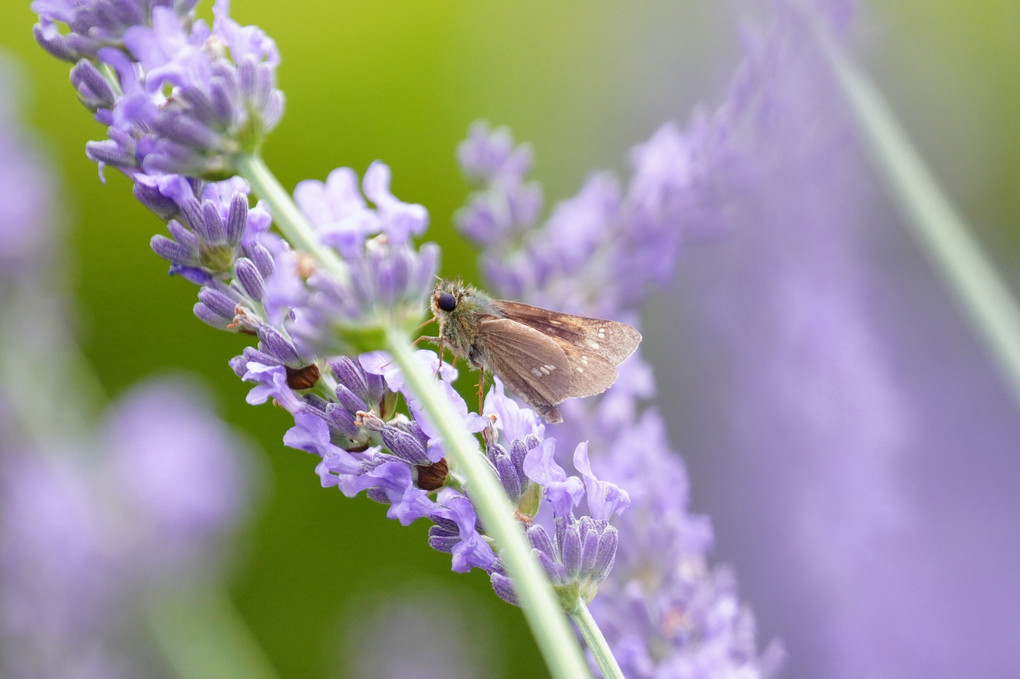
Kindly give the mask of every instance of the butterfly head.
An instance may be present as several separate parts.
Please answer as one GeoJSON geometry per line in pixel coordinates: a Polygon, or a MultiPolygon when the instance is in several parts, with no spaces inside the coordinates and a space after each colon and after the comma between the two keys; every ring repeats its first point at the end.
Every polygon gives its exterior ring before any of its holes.
{"type": "Polygon", "coordinates": [[[441,280],[433,291],[430,300],[430,307],[436,319],[442,323],[450,318],[463,317],[486,311],[491,304],[491,300],[471,286],[465,284],[459,280],[441,280]]]}

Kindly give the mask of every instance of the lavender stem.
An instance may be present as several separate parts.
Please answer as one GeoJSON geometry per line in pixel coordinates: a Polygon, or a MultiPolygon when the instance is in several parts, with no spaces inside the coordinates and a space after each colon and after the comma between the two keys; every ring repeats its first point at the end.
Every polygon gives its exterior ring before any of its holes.
{"type": "Polygon", "coordinates": [[[209,587],[182,599],[176,594],[158,599],[148,609],[148,623],[153,636],[180,679],[216,676],[241,676],[251,679],[277,679],[278,675],[231,601],[222,589],[209,587]]]}
{"type": "Polygon", "coordinates": [[[274,223],[295,248],[311,254],[341,281],[346,281],[348,277],[347,268],[333,250],[320,246],[314,231],[284,188],[258,154],[241,154],[236,160],[236,169],[251,185],[254,192],[269,204],[274,223]]]}
{"type": "Polygon", "coordinates": [[[447,444],[450,456],[475,490],[469,496],[487,532],[494,538],[515,585],[515,591],[521,602],[523,611],[552,675],[562,679],[571,679],[591,676],[581,651],[552,588],[514,516],[514,510],[475,442],[466,432],[453,425],[456,419],[445,412],[444,400],[435,383],[415,359],[408,339],[402,332],[390,329],[386,334],[386,348],[394,358],[447,444]]]}
{"type": "Polygon", "coordinates": [[[624,675],[611,650],[608,643],[583,600],[579,599],[576,608],[569,613],[585,641],[601,671],[603,679],[624,679],[624,675]]]}
{"type": "MultiPolygon", "coordinates": [[[[482,521],[501,548],[509,570],[516,584],[523,609],[552,675],[563,679],[590,676],[586,662],[549,582],[537,561],[520,527],[513,519],[514,511],[497,481],[486,465],[473,439],[451,424],[456,421],[443,404],[444,400],[412,354],[409,341],[402,330],[392,326],[387,329],[385,343],[449,445],[451,456],[476,491],[470,495],[482,521]]],[[[276,225],[294,246],[309,253],[336,275],[344,279],[348,276],[346,267],[333,251],[319,245],[313,230],[286,191],[262,159],[256,153],[238,157],[236,169],[251,185],[255,193],[268,203],[276,225]]]]}
{"type": "Polygon", "coordinates": [[[891,196],[904,214],[912,235],[928,256],[946,286],[998,364],[1016,400],[1020,406],[1020,310],[1010,291],[968,230],[967,226],[942,192],[880,93],[862,70],[856,67],[825,29],[815,22],[815,35],[856,118],[877,169],[884,177],[891,196]]]}

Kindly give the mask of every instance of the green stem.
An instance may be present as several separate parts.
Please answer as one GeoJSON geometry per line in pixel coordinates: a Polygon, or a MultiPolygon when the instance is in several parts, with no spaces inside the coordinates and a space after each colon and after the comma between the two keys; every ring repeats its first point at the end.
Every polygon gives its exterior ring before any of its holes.
{"type": "MultiPolygon", "coordinates": [[[[391,324],[386,329],[385,346],[403,370],[405,377],[443,437],[450,457],[464,475],[473,491],[470,497],[487,532],[498,544],[525,614],[552,675],[560,679],[571,679],[591,676],[580,648],[554,592],[514,516],[514,510],[472,437],[454,424],[457,420],[434,381],[414,357],[409,340],[404,333],[391,324]]],[[[345,265],[334,252],[321,246],[311,226],[294,204],[290,194],[285,190],[259,156],[252,154],[238,158],[237,169],[251,184],[254,191],[269,204],[276,225],[295,247],[312,255],[335,275],[345,280],[348,274],[345,265]]]]}
{"type": "Polygon", "coordinates": [[[62,295],[47,281],[27,281],[0,303],[10,318],[31,319],[31,328],[14,323],[0,330],[0,390],[12,416],[18,419],[23,433],[43,455],[59,455],[89,435],[95,414],[104,408],[108,400],[93,369],[74,340],[66,323],[68,315],[62,295]],[[60,403],[62,407],[54,408],[54,403],[60,403]]]}
{"type": "Polygon", "coordinates": [[[944,283],[1000,367],[1018,405],[1020,405],[1020,311],[1014,298],[969,232],[965,223],[943,194],[880,93],[864,72],[849,59],[824,26],[816,21],[814,33],[856,118],[877,169],[884,177],[894,199],[903,213],[915,239],[935,266],[944,283]]]}
{"type": "Polygon", "coordinates": [[[624,679],[624,676],[606,640],[584,601],[579,599],[577,608],[570,614],[598,665],[604,679],[624,679]]]}
{"type": "Polygon", "coordinates": [[[251,185],[254,192],[269,204],[274,223],[294,248],[312,255],[335,276],[345,282],[349,274],[346,265],[332,249],[322,247],[312,227],[293,201],[290,193],[286,191],[259,155],[253,153],[238,156],[236,160],[236,169],[251,185]]]}
{"type": "Polygon", "coordinates": [[[456,424],[457,420],[432,377],[415,358],[408,338],[402,332],[391,329],[386,332],[386,347],[401,368],[408,383],[422,403],[426,412],[440,432],[446,445],[446,452],[468,480],[471,489],[470,498],[487,532],[499,546],[500,554],[514,583],[524,613],[552,675],[560,679],[571,679],[591,676],[578,643],[550,584],[532,551],[520,525],[514,517],[514,510],[482,454],[475,439],[456,424]]]}
{"type": "Polygon", "coordinates": [[[208,679],[214,677],[244,677],[248,679],[277,679],[277,674],[226,593],[221,587],[212,586],[182,593],[177,592],[154,599],[148,608],[148,622],[151,635],[180,679],[208,679]]]}

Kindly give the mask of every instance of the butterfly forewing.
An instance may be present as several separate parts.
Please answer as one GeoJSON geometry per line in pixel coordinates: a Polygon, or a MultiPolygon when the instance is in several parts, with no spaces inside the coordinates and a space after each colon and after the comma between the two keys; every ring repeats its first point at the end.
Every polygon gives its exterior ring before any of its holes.
{"type": "Polygon", "coordinates": [[[552,336],[564,342],[586,350],[589,355],[596,354],[616,366],[634,352],[642,338],[641,334],[629,325],[614,321],[579,316],[551,311],[522,303],[505,300],[493,300],[495,307],[508,318],[532,328],[545,335],[552,336]]]}

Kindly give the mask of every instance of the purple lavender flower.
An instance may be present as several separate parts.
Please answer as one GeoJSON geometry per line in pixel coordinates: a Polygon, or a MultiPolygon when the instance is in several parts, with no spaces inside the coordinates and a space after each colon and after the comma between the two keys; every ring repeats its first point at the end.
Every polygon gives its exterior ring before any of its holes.
{"type": "MultiPolygon", "coordinates": [[[[335,401],[325,400],[313,393],[298,394],[287,382],[285,369],[258,361],[260,352],[252,349],[232,364],[243,379],[258,383],[249,396],[249,402],[263,402],[270,397],[295,415],[295,426],[285,434],[284,443],[320,457],[316,470],[324,487],[337,487],[348,497],[364,492],[375,501],[389,505],[388,516],[407,524],[424,517],[433,522],[428,541],[434,549],[452,554],[454,571],[480,568],[490,573],[496,592],[513,603],[512,585],[478,521],[473,505],[461,489],[463,482],[445,460],[442,441],[411,394],[405,391],[403,376],[384,353],[365,354],[358,362],[345,357],[332,361],[326,381],[336,380],[335,401]],[[411,418],[393,411],[391,389],[405,392],[411,418]]],[[[543,427],[534,414],[509,401],[500,387],[490,392],[485,402],[510,426],[494,429],[491,418],[470,413],[464,402],[444,380],[445,395],[469,432],[486,430],[489,456],[523,519],[532,526],[531,533],[566,604],[572,607],[579,597],[590,599],[611,567],[617,538],[608,518],[626,508],[626,494],[593,476],[583,447],[579,449],[574,462],[586,480],[570,476],[552,460],[555,441],[538,439],[543,427]],[[586,486],[590,491],[588,506],[594,517],[575,517],[575,510],[584,498],[586,486]],[[543,496],[549,509],[539,516],[543,496]],[[524,440],[504,438],[522,432],[524,440]]],[[[416,356],[434,373],[437,369],[436,354],[421,350],[416,356]]],[[[455,378],[456,372],[448,368],[441,373],[446,380],[455,378]]]]}
{"type": "MultiPolygon", "coordinates": [[[[74,451],[50,451],[57,455],[52,462],[35,449],[6,450],[0,469],[0,569],[3,596],[0,600],[0,666],[5,676],[59,676],[70,673],[79,661],[91,657],[93,663],[113,666],[112,650],[104,640],[105,629],[115,624],[119,613],[116,604],[125,592],[119,588],[116,554],[110,554],[103,525],[104,501],[85,484],[89,469],[74,451]]],[[[6,442],[12,441],[13,432],[4,431],[6,442]]]]}
{"type": "Polygon", "coordinates": [[[708,377],[719,391],[677,396],[689,405],[676,424],[693,461],[710,456],[714,463],[695,466],[699,494],[732,558],[756,566],[741,574],[742,590],[753,598],[760,623],[782,636],[789,650],[789,677],[1011,676],[1020,662],[1018,647],[989,639],[1020,635],[1020,587],[1015,576],[1020,564],[1015,539],[1016,487],[1020,433],[1015,410],[888,206],[854,143],[855,135],[829,73],[808,39],[802,17],[787,8],[767,28],[746,36],[748,65],[769,115],[749,126],[744,155],[749,181],[744,192],[731,196],[729,215],[738,238],[690,267],[670,298],[669,314],[687,319],[671,331],[677,346],[689,348],[666,378],[693,385],[708,377]],[[981,626],[959,626],[959,620],[982,620],[981,626]],[[950,639],[932,651],[931,639],[950,639]],[[705,426],[724,418],[728,427],[705,426]]]}
{"type": "MultiPolygon", "coordinates": [[[[53,51],[80,50],[82,55],[70,76],[84,104],[109,128],[110,140],[89,144],[90,154],[101,165],[114,164],[134,179],[136,198],[167,222],[170,236],[156,235],[150,243],[157,254],[171,262],[171,271],[202,287],[194,312],[200,319],[217,328],[259,334],[266,280],[275,270],[274,255],[266,246],[280,250],[279,241],[266,235],[271,219],[262,206],[248,207],[249,185],[235,176],[214,184],[195,177],[218,178],[233,175],[232,159],[242,153],[252,153],[282,112],[282,96],[273,85],[279,56],[272,41],[257,28],[239,26],[228,17],[229,2],[216,2],[212,29],[192,15],[193,2],[137,3],[124,1],[76,4],[38,2],[35,6],[42,19],[36,34],[53,51]],[[54,21],[68,24],[68,35],[53,38],[54,21]]],[[[287,362],[290,369],[303,367],[287,362]]]]}
{"type": "Polygon", "coordinates": [[[488,542],[483,538],[475,511],[469,500],[459,493],[444,491],[441,499],[441,503],[432,516],[435,525],[429,530],[429,544],[435,549],[453,554],[453,571],[458,572],[465,572],[477,567],[489,572],[499,566],[498,559],[488,542]]]}
{"type": "Polygon", "coordinates": [[[525,145],[507,153],[509,134],[504,128],[487,134],[487,127],[476,125],[458,153],[469,160],[477,156],[504,159],[500,167],[481,172],[472,164],[464,169],[466,175],[483,183],[483,190],[469,197],[469,205],[457,212],[458,227],[483,247],[483,267],[494,288],[507,297],[547,306],[553,299],[562,310],[600,317],[613,317],[641,302],[651,285],[668,281],[682,236],[688,230],[703,232],[707,227],[699,221],[696,206],[705,203],[705,187],[718,185],[709,176],[726,161],[729,150],[723,116],[683,134],[673,124],[664,125],[649,141],[632,152],[634,175],[625,189],[610,173],[593,174],[576,196],[555,206],[546,224],[535,226],[541,193],[523,180],[531,165],[516,158],[532,156],[525,145]]]}
{"type": "Polygon", "coordinates": [[[377,161],[365,172],[363,191],[376,205],[371,209],[356,188],[354,173],[346,168],[333,171],[325,183],[308,180],[297,185],[294,198],[315,228],[321,242],[337,249],[350,273],[345,279],[319,267],[308,273],[301,258],[285,251],[278,252],[274,275],[265,280],[266,310],[269,320],[284,323],[302,353],[325,355],[375,348],[363,339],[373,337],[386,322],[411,329],[419,323],[438,265],[439,249],[433,244],[426,244],[415,250],[409,238],[422,232],[427,224],[427,214],[422,206],[400,202],[389,191],[389,168],[377,161]]]}
{"type": "Polygon", "coordinates": [[[485,122],[477,122],[471,128],[468,139],[458,147],[458,157],[465,175],[475,182],[485,185],[488,189],[472,197],[470,204],[456,213],[455,222],[463,232],[477,242],[486,245],[509,239],[533,226],[542,207],[542,195],[540,185],[535,182],[525,182],[524,177],[531,169],[532,153],[528,145],[514,147],[512,135],[507,127],[491,130],[485,122]]]}
{"type": "MultiPolygon", "coordinates": [[[[287,445],[318,455],[322,459],[316,470],[324,487],[337,487],[349,497],[363,492],[376,501],[391,505],[388,515],[406,524],[423,517],[430,517],[436,505],[429,495],[447,480],[438,468],[445,466],[440,449],[434,445],[417,421],[396,413],[394,409],[395,394],[386,388],[381,374],[370,372],[349,358],[338,358],[331,363],[327,381],[335,381],[335,400],[325,400],[315,394],[298,395],[287,383],[285,371],[279,367],[270,368],[254,361],[245,362],[244,380],[261,382],[248,398],[262,402],[270,396],[295,415],[295,425],[283,439],[287,445]],[[272,375],[271,381],[262,375],[272,375]]],[[[241,361],[234,366],[241,375],[241,361]]]]}
{"type": "Polygon", "coordinates": [[[204,396],[192,385],[165,380],[137,388],[125,394],[107,416],[107,424],[100,437],[100,444],[110,455],[110,471],[138,521],[152,527],[148,538],[156,542],[142,551],[152,560],[152,568],[194,571],[196,562],[216,552],[225,534],[245,516],[249,507],[249,459],[241,442],[216,419],[209,415],[211,409],[204,396]]]}
{"type": "MultiPolygon", "coordinates": [[[[508,397],[498,379],[486,397],[485,409],[496,413],[493,427],[485,433],[488,457],[527,529],[528,538],[566,610],[573,610],[579,600],[590,602],[613,566],[618,538],[616,529],[608,521],[623,512],[629,504],[627,493],[614,484],[598,480],[591,471],[586,444],[578,444],[574,454],[574,466],[585,479],[569,475],[555,462],[556,440],[540,438],[544,428],[535,412],[518,405],[508,397]],[[586,498],[588,512],[577,517],[576,510],[586,498]]],[[[511,603],[517,603],[510,580],[498,563],[490,569],[490,579],[497,594],[511,603]]]]}
{"type": "MultiPolygon", "coordinates": [[[[212,279],[230,273],[242,254],[242,239],[252,240],[252,235],[268,229],[269,215],[257,207],[249,217],[248,197],[249,189],[242,181],[223,182],[234,190],[224,202],[213,183],[202,188],[209,197],[201,200],[195,196],[191,186],[178,176],[171,176],[156,189],[155,195],[172,200],[181,221],[175,218],[169,219],[168,228],[173,238],[158,235],[153,237],[151,244],[154,251],[172,264],[171,273],[180,274],[200,285],[212,279]],[[179,187],[171,186],[170,181],[177,183],[179,187]]],[[[250,259],[246,259],[252,267],[249,273],[249,285],[257,294],[248,295],[257,301],[261,299],[258,284],[250,276],[264,276],[250,259]]],[[[144,186],[143,180],[136,185],[144,186]]]]}
{"type": "Polygon", "coordinates": [[[79,664],[101,663],[112,676],[147,673],[122,656],[117,640],[132,637],[131,622],[152,590],[208,580],[217,573],[225,539],[247,513],[250,489],[242,463],[243,445],[212,416],[201,392],[179,382],[163,381],[145,385],[125,394],[111,410],[103,427],[93,437],[56,447],[9,449],[0,462],[0,563],[4,595],[0,601],[0,668],[12,676],[78,676],[79,664]]]}
{"type": "Polygon", "coordinates": [[[220,179],[234,175],[237,156],[257,152],[266,133],[275,127],[283,113],[283,95],[275,86],[275,70],[280,58],[273,41],[255,26],[241,27],[229,17],[229,0],[218,0],[214,7],[214,22],[211,29],[191,12],[194,2],[142,3],[109,1],[89,3],[37,2],[32,5],[41,17],[35,33],[41,45],[63,59],[80,59],[72,71],[72,82],[84,103],[109,130],[109,139],[87,144],[88,156],[102,165],[112,165],[130,175],[166,173],[220,179]],[[106,65],[115,75],[115,83],[108,82],[97,64],[106,65]],[[55,22],[67,24],[68,34],[60,35],[55,22]]]}
{"type": "MultiPolygon", "coordinates": [[[[587,488],[569,488],[569,479],[550,454],[528,457],[531,478],[542,479],[546,496],[562,515],[583,489],[592,517],[578,522],[557,521],[554,534],[534,528],[529,534],[554,582],[588,566],[593,576],[578,587],[601,582],[601,592],[590,605],[627,677],[737,674],[762,677],[773,671],[781,654],[776,645],[759,655],[751,613],[739,605],[732,575],[706,565],[713,535],[705,519],[689,515],[684,465],[667,444],[657,411],[640,407],[640,400],[655,394],[651,370],[637,354],[620,366],[618,383],[602,397],[562,403],[566,423],[554,427],[558,449],[588,450],[614,484],[604,485],[588,475],[587,455],[574,458],[587,488]],[[589,530],[623,502],[615,484],[632,494],[631,507],[611,533],[589,530]],[[599,570],[601,556],[613,552],[621,566],[609,576],[599,570]]],[[[726,190],[747,181],[740,169],[737,125],[752,113],[754,100],[738,77],[731,98],[711,114],[697,113],[687,131],[668,123],[630,154],[634,173],[625,183],[607,173],[591,175],[576,196],[553,207],[544,225],[520,206],[527,163],[513,163],[508,132],[475,127],[459,152],[467,175],[484,186],[458,214],[458,226],[483,247],[482,264],[498,294],[585,315],[636,321],[636,308],[651,288],[665,284],[673,275],[676,256],[683,239],[724,232],[726,190]],[[515,223],[513,214],[527,215],[515,223]]],[[[497,592],[508,592],[500,574],[491,576],[497,592]]]]}
{"type": "Polygon", "coordinates": [[[734,574],[726,567],[710,566],[706,557],[714,546],[713,530],[707,518],[689,514],[689,483],[685,469],[668,444],[660,414],[649,409],[640,419],[621,429],[603,459],[612,464],[613,478],[632,492],[631,508],[618,520],[619,546],[613,575],[603,583],[591,608],[625,673],[633,677],[681,676],[695,668],[709,677],[745,672],[749,676],[768,676],[783,658],[779,645],[774,643],[762,653],[757,652],[754,615],[739,600],[734,574]]]}
{"type": "Polygon", "coordinates": [[[31,7],[39,16],[40,22],[34,26],[35,37],[42,47],[58,58],[73,62],[83,58],[95,58],[100,48],[123,45],[124,34],[132,27],[152,24],[157,9],[169,11],[180,20],[190,19],[197,0],[33,0],[31,7]],[[67,33],[61,33],[57,24],[65,24],[67,33]]]}
{"type": "MultiPolygon", "coordinates": [[[[389,515],[405,523],[433,515],[437,508],[434,497],[450,476],[439,436],[415,408],[411,418],[396,412],[396,387],[386,388],[383,369],[374,373],[336,353],[356,347],[388,326],[417,326],[438,264],[438,250],[433,244],[416,249],[410,239],[422,233],[429,219],[424,207],[399,201],[390,190],[390,169],[378,162],[365,172],[362,197],[351,169],[336,170],[325,183],[303,181],[294,194],[322,245],[337,251],[347,271],[321,270],[277,236],[268,233],[269,215],[258,206],[249,209],[248,184],[236,178],[208,181],[232,174],[235,156],[252,153],[282,112],[282,96],[273,85],[278,57],[274,43],[255,27],[241,27],[229,19],[227,1],[216,2],[212,29],[191,14],[191,5],[143,7],[115,5],[115,17],[104,18],[108,5],[81,7],[41,4],[40,42],[63,56],[80,57],[71,77],[83,103],[109,128],[110,140],[89,144],[89,155],[101,164],[114,164],[134,179],[136,197],[168,223],[169,235],[152,238],[153,250],[171,263],[171,272],[200,286],[195,314],[211,326],[256,335],[258,343],[230,362],[239,377],[256,384],[247,397],[252,404],[274,400],[293,414],[296,422],[284,441],[321,457],[316,469],[323,486],[337,486],[349,496],[361,492],[390,506],[389,515]],[[54,21],[69,24],[67,36],[55,36],[54,21]]],[[[468,414],[466,406],[447,385],[448,396],[474,432],[489,422],[468,414]]],[[[464,526],[474,525],[463,509],[458,513],[464,526]]],[[[485,540],[467,535],[463,544],[485,540]]]]}

